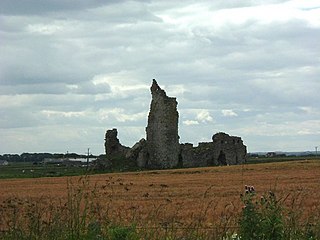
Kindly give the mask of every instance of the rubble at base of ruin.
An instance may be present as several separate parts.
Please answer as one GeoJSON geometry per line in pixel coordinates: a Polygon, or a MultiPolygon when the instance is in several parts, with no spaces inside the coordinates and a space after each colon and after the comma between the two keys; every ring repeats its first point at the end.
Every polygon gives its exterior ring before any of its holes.
{"type": "Polygon", "coordinates": [[[151,88],[152,102],[151,100],[150,109],[148,117],[148,124],[146,128],[146,139],[142,139],[131,148],[121,145],[117,137],[117,129],[108,130],[106,133],[105,142],[106,155],[109,160],[116,156],[125,158],[140,168],[157,169],[162,169],[178,167],[199,167],[221,165],[231,165],[244,163],[246,160],[247,150],[241,138],[236,136],[231,136],[222,132],[217,133],[212,136],[212,142],[206,142],[200,143],[195,147],[189,143],[180,144],[178,132],[178,119],[179,115],[177,109],[177,103],[176,98],[166,96],[165,91],[161,89],[154,79],[151,88]]]}

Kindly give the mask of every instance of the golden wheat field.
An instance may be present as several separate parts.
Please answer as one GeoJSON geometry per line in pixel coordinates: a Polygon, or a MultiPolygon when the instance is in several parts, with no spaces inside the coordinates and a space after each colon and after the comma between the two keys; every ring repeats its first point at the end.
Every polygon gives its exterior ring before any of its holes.
{"type": "Polygon", "coordinates": [[[240,196],[246,184],[254,187],[258,196],[271,191],[275,192],[279,199],[292,208],[296,208],[307,217],[319,210],[320,202],[320,161],[312,160],[301,161],[248,165],[169,170],[159,170],[139,172],[93,175],[86,177],[72,177],[0,180],[0,201],[4,202],[8,199],[26,199],[30,201],[59,206],[65,202],[70,195],[83,189],[88,193],[86,197],[98,203],[96,211],[105,213],[110,219],[127,223],[134,222],[138,224],[165,224],[172,221],[184,227],[196,222],[209,225],[216,224],[234,225],[234,216],[239,213],[242,207],[240,196]]]}

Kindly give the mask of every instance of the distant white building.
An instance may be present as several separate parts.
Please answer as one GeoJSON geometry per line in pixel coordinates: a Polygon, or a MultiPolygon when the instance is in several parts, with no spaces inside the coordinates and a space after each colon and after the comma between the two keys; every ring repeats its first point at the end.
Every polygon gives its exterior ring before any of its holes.
{"type": "MultiPolygon", "coordinates": [[[[88,158],[68,158],[69,161],[76,161],[87,162],[88,158]]],[[[91,162],[97,160],[97,158],[89,158],[89,162],[91,162]]]]}
{"type": "Polygon", "coordinates": [[[9,162],[5,160],[0,160],[0,166],[5,166],[9,165],[9,162]]]}
{"type": "Polygon", "coordinates": [[[66,160],[61,158],[54,159],[56,158],[45,158],[43,161],[43,163],[48,164],[60,164],[64,162],[66,160]]]}
{"type": "MultiPolygon", "coordinates": [[[[62,164],[67,165],[82,165],[87,162],[87,158],[73,158],[45,158],[43,161],[44,164],[53,164],[58,165],[62,164]]],[[[96,160],[96,158],[89,158],[89,162],[93,162],[91,161],[96,160]]]]}

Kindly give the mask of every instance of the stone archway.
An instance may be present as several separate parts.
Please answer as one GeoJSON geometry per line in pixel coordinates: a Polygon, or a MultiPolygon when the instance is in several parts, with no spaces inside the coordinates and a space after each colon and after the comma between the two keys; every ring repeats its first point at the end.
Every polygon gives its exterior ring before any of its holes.
{"type": "Polygon", "coordinates": [[[218,159],[218,165],[227,165],[226,156],[225,154],[221,149],[220,152],[218,159]]]}

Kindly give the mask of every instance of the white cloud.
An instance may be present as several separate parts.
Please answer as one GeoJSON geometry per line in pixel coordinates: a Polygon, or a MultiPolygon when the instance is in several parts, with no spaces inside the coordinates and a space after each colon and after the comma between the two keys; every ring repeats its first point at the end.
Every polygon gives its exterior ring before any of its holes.
{"type": "Polygon", "coordinates": [[[49,118],[57,116],[59,117],[61,117],[59,116],[68,118],[75,117],[81,117],[85,115],[87,113],[83,112],[67,112],[59,111],[45,110],[40,111],[47,117],[49,118]]]}
{"type": "Polygon", "coordinates": [[[197,111],[196,119],[201,122],[204,123],[213,122],[213,117],[211,116],[209,111],[205,109],[201,109],[197,111]]]}
{"type": "Polygon", "coordinates": [[[192,4],[182,8],[170,10],[158,15],[166,23],[178,26],[178,29],[188,29],[198,27],[204,27],[211,28],[216,30],[231,25],[241,25],[251,21],[256,21],[261,24],[269,24],[273,22],[286,22],[292,19],[299,19],[304,20],[314,26],[320,27],[319,6],[319,2],[311,0],[309,4],[305,1],[288,1],[284,3],[257,5],[240,7],[216,9],[210,7],[210,5],[199,3],[192,4]],[[309,12],[304,10],[309,9],[309,12]]]}
{"type": "Polygon", "coordinates": [[[311,114],[320,115],[320,113],[319,109],[313,107],[303,106],[304,107],[299,107],[299,109],[301,109],[304,113],[309,114],[311,114]]]}
{"type": "Polygon", "coordinates": [[[184,123],[183,124],[188,126],[193,125],[197,125],[200,123],[198,121],[194,120],[186,120],[182,122],[184,123]]]}
{"type": "Polygon", "coordinates": [[[228,117],[235,117],[239,115],[232,110],[230,109],[223,109],[222,112],[223,116],[228,117]]]}
{"type": "Polygon", "coordinates": [[[133,72],[121,71],[115,74],[111,74],[99,75],[94,77],[93,82],[96,85],[100,85],[105,84],[109,86],[110,86],[111,94],[115,97],[124,97],[128,95],[136,95],[137,91],[144,90],[146,93],[150,87],[146,84],[142,84],[138,78],[134,77],[135,73],[133,72]]]}
{"type": "Polygon", "coordinates": [[[146,112],[134,113],[129,113],[131,112],[125,113],[125,109],[115,108],[113,109],[103,109],[99,110],[99,116],[100,120],[105,120],[114,119],[119,122],[121,123],[126,122],[132,122],[140,120],[143,120],[147,116],[146,112]]]}
{"type": "Polygon", "coordinates": [[[241,132],[247,135],[272,136],[294,136],[301,137],[305,135],[320,135],[320,120],[308,120],[300,122],[294,122],[292,121],[275,123],[269,122],[258,122],[252,123],[251,127],[242,128],[241,132]]]}
{"type": "Polygon", "coordinates": [[[50,35],[54,34],[63,30],[63,26],[62,25],[57,23],[55,24],[42,24],[38,23],[40,24],[29,24],[27,27],[27,31],[31,33],[34,33],[46,35],[50,35]]]}

